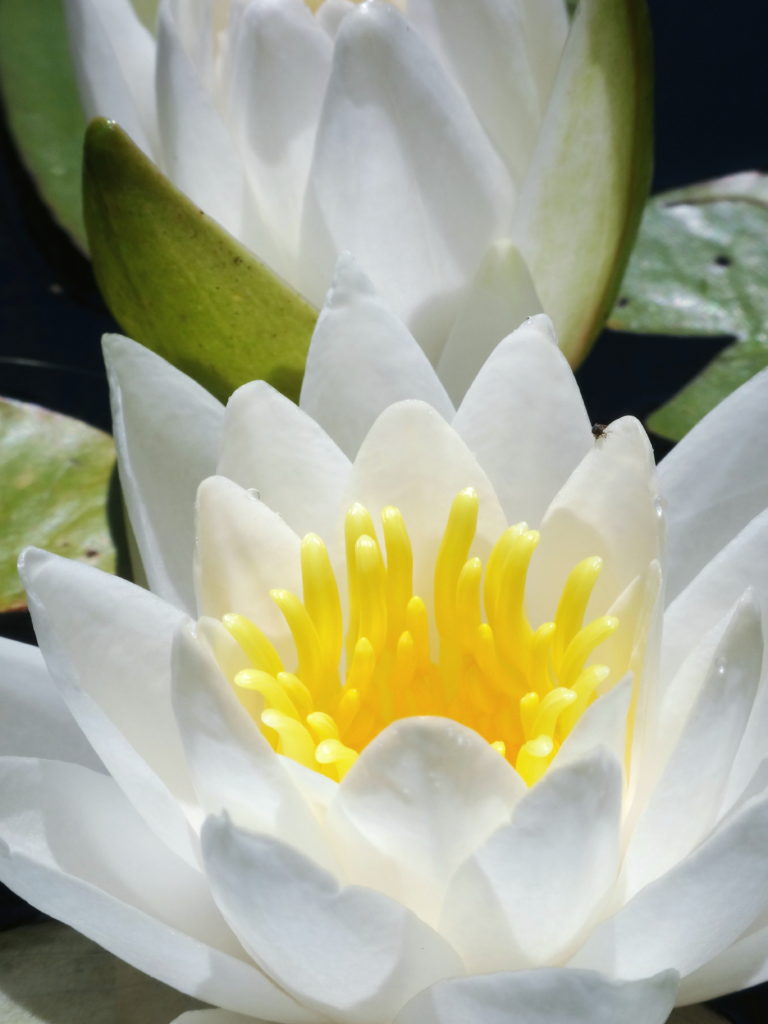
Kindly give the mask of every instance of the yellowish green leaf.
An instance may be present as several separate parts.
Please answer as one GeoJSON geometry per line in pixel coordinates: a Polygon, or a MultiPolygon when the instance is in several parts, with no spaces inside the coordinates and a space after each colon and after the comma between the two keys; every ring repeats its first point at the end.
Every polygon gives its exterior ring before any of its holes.
{"type": "Polygon", "coordinates": [[[39,192],[62,226],[82,249],[86,246],[81,196],[82,141],[86,124],[78,95],[69,53],[62,0],[0,0],[0,85],[9,123],[22,159],[36,182],[39,192]]]}
{"type": "Polygon", "coordinates": [[[109,436],[75,419],[28,404],[0,398],[0,612],[25,608],[25,597],[15,568],[19,553],[27,545],[39,546],[60,555],[84,561],[107,571],[115,571],[116,554],[108,522],[109,491],[115,458],[113,442],[109,436]]]}
{"type": "Polygon", "coordinates": [[[579,0],[542,132],[518,205],[519,213],[512,236],[528,263],[545,310],[553,317],[564,353],[574,367],[582,361],[612,306],[637,228],[650,183],[652,132],[652,65],[651,42],[645,0],[579,0]]]}
{"type": "Polygon", "coordinates": [[[239,384],[261,377],[290,397],[297,398],[317,311],[231,236],[187,199],[114,123],[99,119],[90,124],[86,138],[84,177],[85,216],[95,274],[108,305],[126,333],[173,363],[224,401],[239,384]]]}

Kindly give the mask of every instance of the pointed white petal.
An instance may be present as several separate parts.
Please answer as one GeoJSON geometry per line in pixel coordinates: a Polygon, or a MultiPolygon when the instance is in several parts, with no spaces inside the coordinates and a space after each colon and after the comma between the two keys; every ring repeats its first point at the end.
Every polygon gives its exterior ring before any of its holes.
{"type": "Polygon", "coordinates": [[[725,794],[729,773],[743,736],[760,678],[763,650],[759,611],[749,596],[738,605],[714,656],[702,688],[646,809],[635,829],[624,861],[624,874],[629,896],[684,858],[702,839],[714,825],[725,794]]]}
{"type": "Polygon", "coordinates": [[[768,425],[768,371],[763,371],[724,400],[693,429],[659,465],[660,486],[667,501],[669,552],[667,590],[671,600],[757,515],[768,507],[768,474],[765,470],[764,446],[768,425]]]}
{"type": "Polygon", "coordinates": [[[638,421],[630,417],[625,417],[609,425],[605,437],[598,439],[555,497],[545,515],[541,528],[541,543],[533,558],[529,588],[533,621],[549,621],[553,615],[565,577],[572,567],[586,557],[599,556],[605,561],[590,606],[603,615],[636,576],[645,576],[650,563],[660,556],[662,525],[658,511],[656,477],[652,451],[646,435],[638,421]]]}
{"type": "Polygon", "coordinates": [[[172,636],[184,615],[144,589],[80,563],[28,548],[20,561],[20,572],[26,588],[36,634],[52,677],[71,712],[101,760],[145,820],[174,851],[194,863],[196,856],[193,840],[180,804],[194,809],[194,797],[171,704],[170,681],[172,636]]]}
{"type": "Polygon", "coordinates": [[[341,497],[349,472],[349,460],[319,425],[292,402],[261,381],[246,384],[234,393],[228,403],[218,472],[246,488],[256,490],[261,500],[282,517],[298,535],[314,531],[327,540],[337,527],[341,497]]]}
{"type": "Polygon", "coordinates": [[[43,911],[75,928],[133,966],[186,993],[240,1012],[260,1011],[272,1019],[303,1024],[314,1020],[250,963],[212,901],[205,876],[170,853],[143,824],[112,779],[79,766],[53,762],[9,758],[0,760],[0,879],[43,911]]]}
{"type": "Polygon", "coordinates": [[[538,525],[551,501],[593,444],[589,420],[572,372],[558,349],[549,319],[543,315],[531,318],[498,345],[476,377],[457,412],[453,425],[490,477],[510,522],[526,521],[532,526],[538,525]]]}
{"type": "Polygon", "coordinates": [[[674,868],[644,888],[615,914],[598,925],[569,964],[575,967],[600,967],[615,976],[628,979],[646,976],[660,965],[674,969],[684,976],[701,967],[728,947],[764,912],[768,903],[768,858],[764,855],[768,838],[768,798],[758,798],[747,806],[674,868]]]}
{"type": "Polygon", "coordinates": [[[69,711],[51,678],[39,648],[0,637],[0,704],[2,711],[0,718],[0,756],[42,757],[76,763],[97,770],[103,770],[103,766],[69,711]]]}
{"type": "Polygon", "coordinates": [[[174,649],[173,702],[193,781],[203,811],[207,814],[225,811],[236,824],[250,831],[271,835],[308,853],[316,860],[328,858],[317,822],[284,767],[284,759],[277,756],[262,735],[254,721],[239,702],[232,687],[222,675],[207,648],[187,624],[178,632],[174,649]]]}
{"type": "Polygon", "coordinates": [[[224,415],[223,406],[197,383],[145,347],[117,335],[106,335],[102,343],[110,386],[114,431],[123,491],[149,585],[155,593],[193,615],[195,610],[193,574],[194,540],[194,500],[200,481],[215,471],[224,415]]]}
{"type": "Polygon", "coordinates": [[[256,206],[267,229],[293,265],[291,277],[295,278],[295,263],[303,198],[313,149],[315,132],[331,62],[332,43],[302,0],[252,0],[244,9],[239,21],[231,56],[230,111],[231,123],[244,155],[249,184],[253,191],[256,206]]]}
{"type": "Polygon", "coordinates": [[[455,292],[471,277],[485,252],[489,239],[498,235],[509,216],[512,199],[508,175],[465,100],[424,43],[390,3],[373,2],[360,5],[343,20],[336,39],[333,66],[319,127],[307,195],[302,243],[307,283],[301,288],[309,297],[321,295],[327,286],[338,251],[351,250],[397,314],[403,318],[431,358],[444,341],[457,304],[455,292]]]}
{"type": "Polygon", "coordinates": [[[82,101],[88,119],[100,116],[116,121],[149,156],[157,157],[157,130],[153,90],[155,45],[150,33],[140,22],[129,0],[66,0],[65,4],[70,40],[70,46],[82,101]]]}
{"type": "Polygon", "coordinates": [[[431,405],[449,422],[455,411],[432,367],[406,327],[393,313],[349,254],[342,254],[337,264],[334,280],[312,337],[300,399],[301,408],[321,426],[350,458],[354,457],[365,435],[378,415],[389,405],[404,399],[419,399],[431,405]]]}
{"type": "Polygon", "coordinates": [[[349,881],[373,886],[412,908],[425,921],[436,923],[447,882],[463,860],[498,827],[505,823],[527,788],[512,767],[478,734],[455,722],[438,718],[412,718],[393,723],[366,748],[339,787],[326,821],[337,837],[349,881]]]}
{"type": "Polygon", "coordinates": [[[233,235],[238,236],[243,218],[243,197],[245,189],[241,162],[229,132],[214,105],[213,99],[183,46],[171,4],[164,4],[159,11],[157,45],[157,104],[162,168],[177,187],[233,235]]]}
{"type": "Polygon", "coordinates": [[[415,400],[392,405],[379,417],[363,443],[353,466],[342,508],[346,508],[354,502],[363,503],[376,522],[382,509],[391,504],[400,509],[410,536],[414,557],[414,593],[429,602],[432,594],[435,559],[453,498],[464,488],[474,487],[480,498],[478,528],[473,553],[485,558],[507,523],[492,486],[479,464],[458,435],[431,407],[415,400]]]}
{"type": "Polygon", "coordinates": [[[617,762],[621,763],[626,751],[626,729],[632,691],[632,678],[626,677],[617,684],[607,693],[601,696],[588,707],[564,741],[553,762],[552,767],[562,767],[581,759],[590,753],[601,748],[613,755],[617,762]]]}
{"type": "Polygon", "coordinates": [[[615,758],[600,751],[558,770],[550,769],[517,805],[510,824],[502,827],[465,862],[448,890],[441,929],[456,946],[470,971],[481,972],[542,965],[562,958],[578,938],[582,929],[596,916],[617,875],[623,770],[615,758]]]}
{"type": "Polygon", "coordinates": [[[203,832],[203,849],[214,895],[226,918],[256,961],[289,993],[322,1013],[327,1011],[335,1021],[368,1024],[389,1019],[403,1003],[429,984],[462,971],[457,955],[440,937],[403,906],[372,890],[353,886],[341,888],[334,877],[291,848],[269,838],[241,832],[225,819],[209,818],[203,832]]]}
{"type": "Polygon", "coordinates": [[[639,981],[613,981],[595,972],[556,968],[546,969],[488,974],[438,983],[419,995],[398,1014],[394,1024],[466,1024],[470,1021],[490,1024],[555,1024],[664,1024],[673,1006],[678,978],[673,970],[639,981]]]}
{"type": "Polygon", "coordinates": [[[519,251],[507,242],[494,242],[490,247],[467,289],[436,364],[438,374],[455,404],[459,404],[483,364],[500,341],[526,319],[542,311],[542,306],[529,271],[519,251]]]}

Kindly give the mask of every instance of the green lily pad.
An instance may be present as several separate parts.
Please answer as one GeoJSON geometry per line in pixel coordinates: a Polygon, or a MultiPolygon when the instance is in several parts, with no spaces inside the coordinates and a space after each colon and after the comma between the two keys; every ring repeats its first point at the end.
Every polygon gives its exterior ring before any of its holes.
{"type": "Polygon", "coordinates": [[[768,176],[751,171],[655,196],[647,205],[638,241],[608,326],[624,331],[671,335],[727,336],[735,339],[693,381],[649,418],[649,427],[661,435],[677,441],[723,398],[768,364],[768,176]]]}
{"type": "Polygon", "coordinates": [[[27,544],[41,547],[63,556],[77,559],[111,572],[115,570],[116,554],[108,523],[108,497],[115,456],[113,442],[109,436],[77,420],[30,404],[0,399],[0,543],[0,612],[25,608],[25,596],[16,571],[18,554],[27,544]]]}
{"type": "Polygon", "coordinates": [[[82,143],[86,122],[79,98],[69,52],[62,0],[0,0],[0,85],[11,131],[23,161],[36,182],[39,192],[61,225],[82,249],[86,247],[81,194],[82,143]]]}
{"type": "Polygon", "coordinates": [[[309,342],[318,312],[243,246],[185,197],[113,122],[97,119],[87,129],[84,167],[84,209],[94,269],[100,287],[110,309],[127,334],[163,356],[225,402],[234,389],[251,379],[262,378],[293,399],[298,397],[309,342]]]}

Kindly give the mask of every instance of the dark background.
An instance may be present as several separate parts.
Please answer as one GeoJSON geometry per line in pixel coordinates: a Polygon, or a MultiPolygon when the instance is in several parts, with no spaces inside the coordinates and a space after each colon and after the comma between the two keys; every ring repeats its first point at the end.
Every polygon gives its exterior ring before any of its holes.
{"type": "MultiPolygon", "coordinates": [[[[88,264],[53,223],[16,156],[4,122],[0,125],[0,394],[56,409],[108,430],[110,420],[99,338],[103,331],[116,328],[99,297],[88,264]]],[[[656,48],[656,152],[654,192],[746,169],[763,169],[768,161],[768,60],[768,5],[748,0],[649,0],[656,48]]],[[[642,418],[668,398],[708,362],[729,339],[685,339],[604,332],[578,375],[592,420],[605,423],[627,412],[642,418]]],[[[768,985],[717,1002],[716,1008],[736,1024],[758,1024],[767,1018],[768,985]]],[[[30,920],[36,913],[9,894],[0,896],[0,928],[30,920]]],[[[0,633],[32,641],[32,633],[25,615],[0,616],[0,633]]],[[[669,446],[654,438],[659,457],[669,446]]]]}

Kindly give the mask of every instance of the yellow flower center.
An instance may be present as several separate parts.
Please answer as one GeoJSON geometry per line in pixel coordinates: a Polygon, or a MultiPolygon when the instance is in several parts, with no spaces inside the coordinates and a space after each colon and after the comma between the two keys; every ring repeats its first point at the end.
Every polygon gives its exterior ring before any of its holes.
{"type": "Polygon", "coordinates": [[[433,637],[426,602],[412,591],[412,545],[399,509],[386,507],[381,514],[383,546],[368,511],[359,503],[350,508],[345,521],[348,609],[345,644],[339,590],[324,542],[312,533],[301,541],[302,598],[283,589],[270,592],[291,630],[298,664],[288,671],[272,643],[254,623],[240,614],[225,615],[223,623],[253,664],[235,675],[235,686],[260,695],[258,723],[275,750],[335,779],[341,779],[367,744],[392,721],[418,715],[444,716],[471,727],[493,745],[531,786],[541,777],[562,743],[611,671],[606,665],[587,663],[596,647],[617,629],[618,619],[607,614],[584,624],[585,609],[603,563],[597,556],[578,562],[566,579],[553,621],[531,628],[524,605],[527,570],[540,535],[522,523],[509,527],[494,544],[485,566],[470,553],[476,530],[479,500],[474,489],[460,491],[452,505],[434,566],[433,637]]]}

